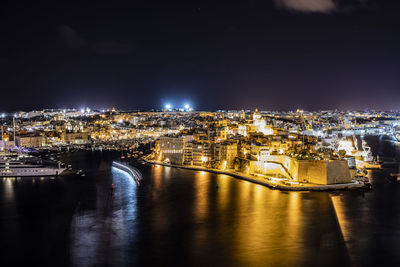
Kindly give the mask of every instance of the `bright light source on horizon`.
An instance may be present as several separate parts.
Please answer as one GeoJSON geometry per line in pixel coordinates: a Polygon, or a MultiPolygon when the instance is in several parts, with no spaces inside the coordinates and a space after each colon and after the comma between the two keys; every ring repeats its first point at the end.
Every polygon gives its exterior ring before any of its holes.
{"type": "Polygon", "coordinates": [[[189,104],[185,104],[184,107],[186,110],[190,109],[190,108],[189,104]]]}
{"type": "Polygon", "coordinates": [[[169,110],[170,109],[172,108],[171,104],[167,104],[166,103],[165,108],[169,110]]]}

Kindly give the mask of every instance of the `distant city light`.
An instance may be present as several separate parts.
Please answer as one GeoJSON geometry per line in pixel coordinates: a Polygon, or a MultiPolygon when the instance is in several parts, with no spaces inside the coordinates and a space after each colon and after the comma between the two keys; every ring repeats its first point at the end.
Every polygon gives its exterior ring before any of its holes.
{"type": "Polygon", "coordinates": [[[169,110],[172,108],[171,104],[166,104],[165,107],[168,111],[169,110]]]}
{"type": "Polygon", "coordinates": [[[189,104],[185,104],[184,107],[186,110],[189,110],[190,108],[189,104]]]}
{"type": "Polygon", "coordinates": [[[85,109],[83,107],[80,111],[81,113],[85,113],[85,109]]]}

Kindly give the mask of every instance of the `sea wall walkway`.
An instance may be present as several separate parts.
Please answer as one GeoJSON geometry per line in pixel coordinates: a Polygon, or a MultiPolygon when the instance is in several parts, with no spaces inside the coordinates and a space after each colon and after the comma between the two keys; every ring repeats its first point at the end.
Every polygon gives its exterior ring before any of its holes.
{"type": "Polygon", "coordinates": [[[141,159],[150,164],[152,164],[183,169],[202,171],[205,171],[213,173],[222,174],[228,175],[239,179],[244,180],[265,186],[271,189],[285,191],[327,191],[340,190],[355,189],[366,188],[366,184],[356,181],[352,181],[351,183],[326,185],[306,184],[287,185],[277,182],[269,180],[264,176],[258,176],[250,175],[232,171],[225,171],[214,169],[195,166],[174,165],[174,164],[163,163],[146,159],[141,159]]]}
{"type": "Polygon", "coordinates": [[[141,184],[140,183],[143,178],[143,177],[139,170],[136,168],[127,164],[121,162],[113,161],[112,164],[112,166],[127,173],[133,177],[137,184],[141,184]]]}

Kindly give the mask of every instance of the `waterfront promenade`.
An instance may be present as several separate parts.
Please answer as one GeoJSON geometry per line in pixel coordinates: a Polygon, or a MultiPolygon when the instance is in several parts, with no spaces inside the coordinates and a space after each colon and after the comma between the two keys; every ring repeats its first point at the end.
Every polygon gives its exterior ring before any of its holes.
{"type": "Polygon", "coordinates": [[[196,166],[192,166],[176,165],[167,163],[163,163],[155,161],[150,160],[143,158],[142,160],[150,164],[160,165],[162,166],[201,171],[205,171],[220,174],[224,174],[239,179],[244,180],[265,186],[271,189],[279,190],[284,191],[329,191],[338,190],[359,189],[368,187],[364,183],[357,181],[352,181],[351,183],[341,184],[321,185],[306,183],[298,183],[291,185],[284,184],[282,180],[260,175],[261,176],[256,176],[242,173],[231,170],[221,170],[196,166]]]}

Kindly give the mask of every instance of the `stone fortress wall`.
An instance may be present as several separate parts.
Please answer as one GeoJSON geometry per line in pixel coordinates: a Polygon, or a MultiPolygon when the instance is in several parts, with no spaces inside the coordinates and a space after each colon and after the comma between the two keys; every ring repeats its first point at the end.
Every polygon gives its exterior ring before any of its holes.
{"type": "Polygon", "coordinates": [[[350,183],[352,179],[351,176],[347,161],[345,160],[300,160],[283,155],[278,155],[274,156],[269,156],[268,160],[281,163],[288,171],[292,177],[295,181],[326,185],[327,184],[333,184],[350,183]]]}

